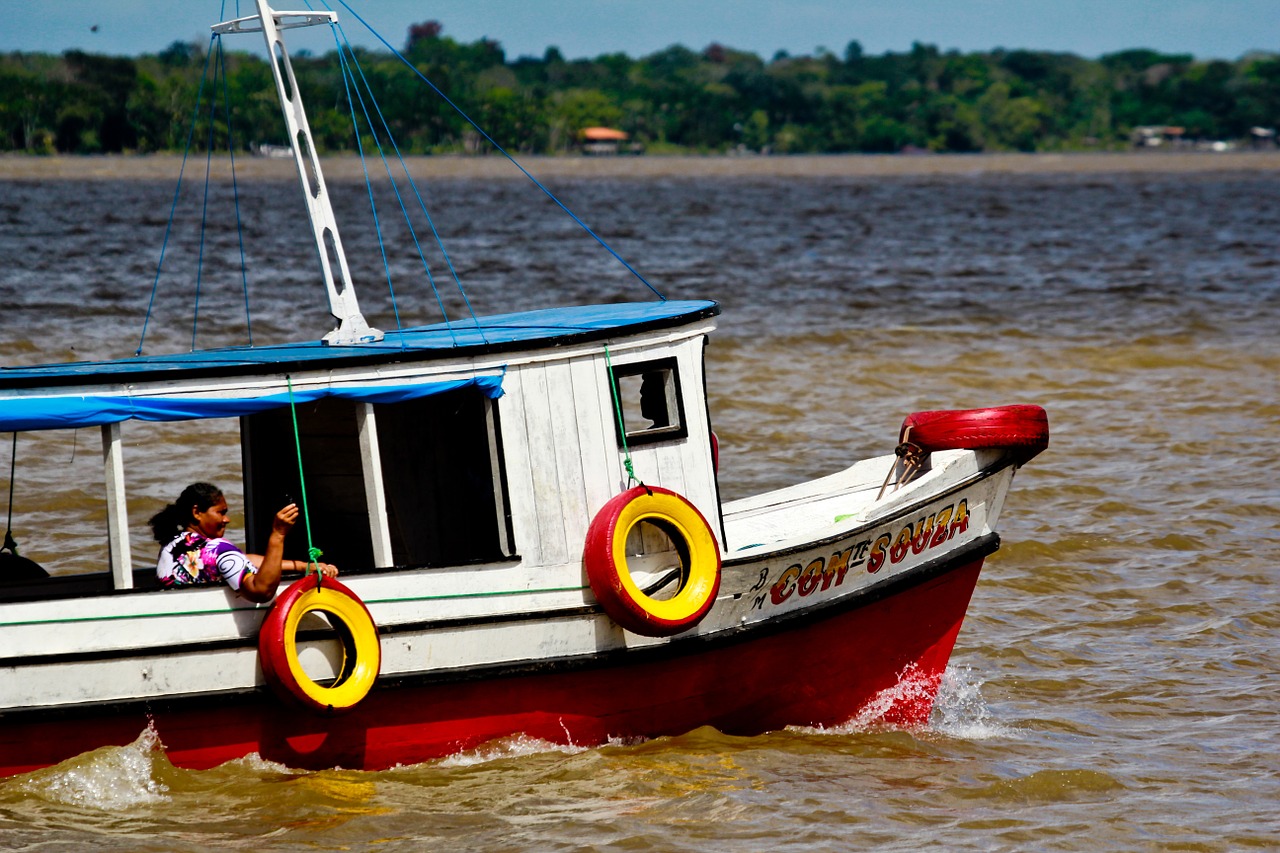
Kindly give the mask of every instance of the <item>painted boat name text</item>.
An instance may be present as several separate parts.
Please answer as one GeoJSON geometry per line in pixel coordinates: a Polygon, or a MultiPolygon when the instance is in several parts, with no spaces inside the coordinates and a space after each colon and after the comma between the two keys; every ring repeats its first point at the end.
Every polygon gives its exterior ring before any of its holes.
{"type": "MultiPolygon", "coordinates": [[[[969,512],[966,499],[962,499],[956,505],[950,505],[927,517],[905,524],[896,535],[887,532],[832,554],[829,558],[817,557],[805,564],[795,563],[786,568],[770,588],[768,598],[773,605],[781,605],[795,594],[804,597],[842,584],[849,569],[865,562],[867,574],[877,574],[887,563],[896,564],[905,559],[908,553],[919,555],[946,542],[958,533],[966,532],[969,525],[969,512]]],[[[767,596],[762,594],[755,599],[754,608],[761,609],[767,596]]],[[[767,578],[767,570],[763,570],[761,580],[752,590],[759,589],[767,578]]]]}

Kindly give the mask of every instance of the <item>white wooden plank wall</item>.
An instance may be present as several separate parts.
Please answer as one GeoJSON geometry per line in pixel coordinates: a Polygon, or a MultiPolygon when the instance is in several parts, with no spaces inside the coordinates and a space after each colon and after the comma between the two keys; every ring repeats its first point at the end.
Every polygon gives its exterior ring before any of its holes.
{"type": "Polygon", "coordinates": [[[571,541],[575,535],[584,541],[590,521],[604,504],[624,489],[626,476],[621,456],[613,451],[616,441],[615,412],[606,377],[605,361],[602,355],[573,359],[570,364],[573,385],[576,422],[583,462],[584,516],[577,526],[566,531],[571,541]]]}
{"type": "MultiPolygon", "coordinates": [[[[670,489],[689,499],[703,514],[714,529],[719,529],[717,499],[710,453],[710,434],[705,402],[702,396],[704,381],[702,358],[703,342],[697,338],[676,344],[677,365],[680,374],[684,416],[688,433],[687,439],[677,444],[655,444],[632,449],[633,466],[637,477],[647,484],[670,489]]],[[[628,353],[625,360],[614,358],[615,366],[672,354],[670,345],[664,344],[662,349],[628,353]]],[[[607,438],[607,446],[614,449],[620,465],[625,453],[616,446],[616,435],[611,431],[607,438]]]]}
{"type": "Polygon", "coordinates": [[[518,369],[522,387],[522,400],[531,466],[530,470],[532,491],[529,496],[538,537],[542,547],[541,560],[535,565],[552,565],[567,562],[570,553],[564,527],[564,515],[560,492],[561,484],[554,447],[557,440],[551,415],[553,406],[572,406],[572,401],[563,398],[568,386],[561,385],[559,395],[554,401],[551,397],[546,366],[518,369]]]}
{"type": "Polygon", "coordinates": [[[515,550],[527,566],[540,566],[545,564],[539,538],[532,476],[533,464],[526,426],[524,378],[524,371],[510,367],[504,376],[503,383],[504,395],[498,399],[503,437],[503,444],[515,550]]]}
{"type": "Polygon", "coordinates": [[[703,356],[704,348],[702,339],[695,339],[682,346],[678,355],[688,432],[688,440],[682,460],[682,472],[687,491],[683,493],[703,514],[714,529],[718,529],[718,503],[714,480],[714,470],[710,455],[710,426],[703,392],[705,383],[703,356]]]}
{"type": "MultiPolygon", "coordinates": [[[[602,506],[626,487],[625,454],[616,441],[615,411],[603,352],[558,363],[509,367],[504,380],[504,396],[499,400],[516,550],[530,567],[558,565],[579,560],[589,523],[602,506]]],[[[671,489],[688,498],[718,531],[719,523],[709,446],[710,438],[703,398],[702,340],[694,339],[676,344],[688,438],[683,442],[640,447],[631,450],[636,476],[647,484],[671,489]]],[[[665,342],[658,348],[627,352],[623,358],[613,357],[615,366],[672,354],[671,346],[665,342]]]]}
{"type": "MultiPolygon", "coordinates": [[[[589,510],[586,497],[585,477],[589,469],[588,453],[581,443],[583,438],[577,418],[577,389],[571,362],[564,362],[546,372],[552,441],[548,445],[554,459],[554,471],[556,478],[556,494],[559,500],[556,516],[557,527],[564,539],[566,549],[565,560],[572,560],[581,556],[584,542],[585,519],[589,510]]],[[[598,435],[591,439],[598,443],[598,435]]],[[[584,393],[590,394],[589,389],[584,389],[584,393]]]]}

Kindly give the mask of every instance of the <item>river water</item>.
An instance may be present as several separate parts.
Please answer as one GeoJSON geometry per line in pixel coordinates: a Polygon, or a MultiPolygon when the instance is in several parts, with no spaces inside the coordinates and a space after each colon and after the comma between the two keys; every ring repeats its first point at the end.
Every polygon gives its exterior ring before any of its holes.
{"type": "MultiPolygon", "coordinates": [[[[1027,160],[1014,170],[982,158],[950,160],[948,169],[863,168],[869,160],[734,169],[708,159],[630,169],[624,161],[590,174],[554,168],[545,185],[668,297],[718,299],[725,309],[706,357],[726,498],[790,484],[892,449],[902,416],[914,410],[1035,402],[1050,411],[1051,447],[1017,475],[1001,524],[1004,547],[987,561],[930,725],[907,731],[856,719],[832,731],[791,730],[742,739],[703,729],[675,738],[580,749],[515,739],[442,761],[381,772],[299,772],[250,758],[205,772],[174,769],[151,734],[0,785],[0,845],[7,849],[195,850],[234,849],[805,851],[860,850],[1227,850],[1280,848],[1280,757],[1276,695],[1280,682],[1280,484],[1275,457],[1280,431],[1280,171],[1274,158],[1227,169],[1134,156],[1135,168],[1027,160]]],[[[118,167],[104,161],[33,180],[10,161],[0,177],[0,364],[130,355],[138,348],[171,203],[178,161],[118,167]]],[[[285,172],[240,184],[238,233],[229,179],[220,171],[205,201],[202,164],[190,164],[144,344],[147,353],[221,344],[315,338],[329,327],[298,193],[285,172]],[[201,209],[220,220],[206,231],[198,322],[192,325],[201,209]],[[251,324],[246,327],[239,235],[246,244],[251,324]]],[[[444,172],[422,186],[452,263],[478,312],[648,296],[647,289],[524,179],[444,172]]],[[[13,528],[25,554],[68,571],[101,549],[101,465],[96,432],[19,437],[13,528]]],[[[381,328],[435,322],[440,312],[390,195],[377,195],[397,293],[392,305],[374,231],[346,225],[369,202],[361,184],[341,176],[330,183],[365,314],[381,328]]],[[[234,432],[126,426],[128,461],[157,458],[161,468],[130,486],[136,553],[150,555],[141,524],[195,472],[230,480],[238,470],[234,432]]],[[[439,251],[423,246],[451,317],[462,307],[439,251]]]]}

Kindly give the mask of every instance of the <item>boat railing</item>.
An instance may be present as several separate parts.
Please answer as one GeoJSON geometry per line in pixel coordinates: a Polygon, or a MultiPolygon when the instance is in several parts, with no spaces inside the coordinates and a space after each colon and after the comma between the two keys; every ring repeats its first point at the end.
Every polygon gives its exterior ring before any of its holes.
{"type": "Polygon", "coordinates": [[[133,587],[118,589],[114,586],[112,573],[107,571],[50,576],[45,578],[32,579],[0,580],[0,601],[5,603],[29,601],[84,598],[121,593],[149,592],[161,589],[154,568],[136,569],[132,572],[133,587]]]}

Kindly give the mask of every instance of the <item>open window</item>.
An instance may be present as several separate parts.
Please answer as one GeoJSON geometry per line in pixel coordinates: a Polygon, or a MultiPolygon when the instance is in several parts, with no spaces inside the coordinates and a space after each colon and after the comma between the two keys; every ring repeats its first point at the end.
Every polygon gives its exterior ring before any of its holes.
{"type": "Polygon", "coordinates": [[[502,560],[514,556],[496,403],[476,389],[465,389],[416,400],[375,406],[394,558],[397,565],[451,565],[502,560]]]}
{"type": "Polygon", "coordinates": [[[638,446],[649,443],[682,439],[688,435],[677,361],[673,356],[660,359],[613,366],[611,377],[621,411],[621,425],[618,440],[619,445],[638,446]]]}
{"type": "MultiPolygon", "coordinates": [[[[354,401],[338,399],[324,399],[297,406],[298,440],[295,444],[293,413],[288,406],[246,416],[240,421],[245,485],[245,552],[264,554],[276,512],[289,501],[304,507],[303,487],[299,475],[299,455],[305,472],[306,504],[314,544],[323,551],[323,560],[339,566],[344,571],[372,564],[372,540],[364,489],[354,401]]],[[[309,553],[305,521],[301,518],[285,542],[284,558],[306,562],[309,553]]]]}
{"type": "MultiPolygon", "coordinates": [[[[397,566],[441,566],[500,560],[513,555],[495,404],[476,388],[464,388],[406,401],[373,405],[393,564],[397,566]]],[[[356,401],[326,398],[296,408],[312,533],[326,560],[346,571],[374,566],[374,553],[357,422],[356,401]]],[[[289,499],[302,503],[291,411],[283,408],[246,416],[241,423],[245,461],[247,550],[263,553],[275,511],[289,499]]],[[[308,548],[301,524],[286,541],[285,558],[305,560],[308,548]]]]}

